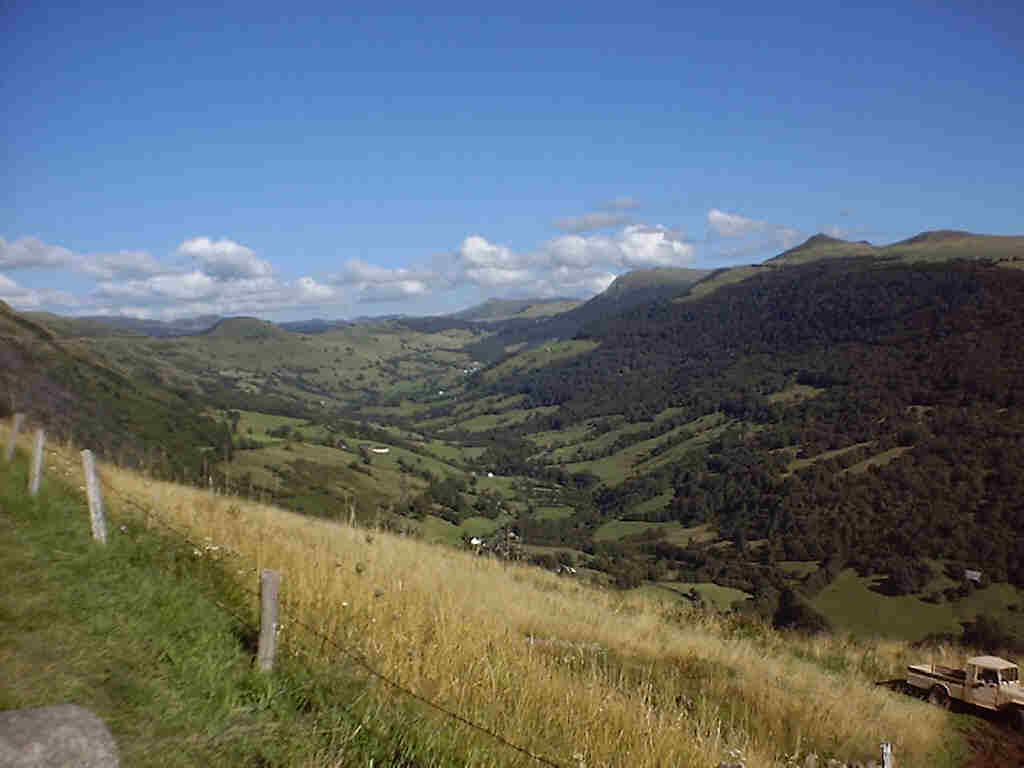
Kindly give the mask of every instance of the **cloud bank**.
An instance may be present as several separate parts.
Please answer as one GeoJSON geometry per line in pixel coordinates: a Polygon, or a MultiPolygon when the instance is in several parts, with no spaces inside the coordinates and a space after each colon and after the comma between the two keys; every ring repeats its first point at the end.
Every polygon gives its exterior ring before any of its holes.
{"type": "Polygon", "coordinates": [[[0,272],[0,298],[19,309],[49,309],[55,311],[94,314],[122,314],[169,319],[196,314],[257,314],[340,302],[342,295],[339,288],[305,275],[292,281],[279,278],[268,260],[258,257],[252,249],[228,239],[214,240],[206,236],[184,240],[176,251],[176,255],[190,257],[197,266],[186,270],[161,263],[148,252],[127,250],[110,253],[80,254],[62,246],[48,244],[35,237],[23,237],[12,243],[0,237],[0,270],[15,271],[64,270],[72,276],[94,280],[95,284],[82,295],[60,290],[40,290],[27,287],[0,272]]]}
{"type": "Polygon", "coordinates": [[[337,316],[358,304],[388,304],[386,311],[426,311],[442,305],[449,292],[464,301],[495,296],[570,296],[587,298],[603,290],[622,272],[641,268],[694,266],[700,247],[705,257],[733,264],[795,246],[804,236],[799,230],[713,207],[704,214],[708,237],[700,246],[677,228],[635,221],[622,211],[637,209],[639,203],[629,197],[599,205],[603,210],[554,221],[561,233],[531,249],[520,249],[478,233],[468,234],[453,250],[433,254],[423,265],[385,266],[358,258],[341,261],[332,273],[285,278],[271,259],[235,239],[202,235],[185,238],[164,261],[141,249],[85,254],[29,236],[12,241],[0,237],[0,298],[19,308],[83,314],[104,313],[170,318],[199,314],[272,314],[285,311],[323,311],[337,316]],[[30,280],[32,273],[55,273],[75,285],[73,290],[43,289],[41,280],[30,280]]]}
{"type": "Polygon", "coordinates": [[[713,207],[706,213],[706,223],[710,239],[719,239],[727,242],[715,249],[715,256],[734,262],[738,260],[757,257],[769,252],[777,253],[793,247],[807,237],[799,230],[790,226],[774,225],[766,221],[750,218],[737,213],[727,212],[713,207]]]}

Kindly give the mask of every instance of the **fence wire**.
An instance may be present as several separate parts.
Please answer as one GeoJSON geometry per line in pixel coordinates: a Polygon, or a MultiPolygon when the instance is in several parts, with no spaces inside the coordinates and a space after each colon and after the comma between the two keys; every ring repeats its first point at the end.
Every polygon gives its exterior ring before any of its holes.
{"type": "MultiPolygon", "coordinates": [[[[307,623],[294,617],[288,617],[289,623],[298,626],[315,638],[341,652],[371,676],[393,689],[451,719],[540,764],[553,768],[567,768],[569,767],[543,755],[537,754],[494,731],[410,689],[376,669],[359,651],[342,644],[332,637],[318,630],[307,623]]],[[[133,498],[113,488],[107,489],[122,502],[134,507],[146,515],[146,520],[154,520],[160,525],[198,551],[203,552],[203,545],[194,541],[187,532],[170,523],[151,507],[144,506],[133,498]]],[[[249,621],[239,616],[220,601],[214,601],[224,612],[245,626],[249,621]]],[[[243,591],[259,600],[259,592],[243,585],[238,585],[243,591]]],[[[359,725],[381,737],[380,731],[376,731],[362,719],[358,719],[359,725]]],[[[358,718],[354,712],[341,705],[350,714],[358,718]]]]}

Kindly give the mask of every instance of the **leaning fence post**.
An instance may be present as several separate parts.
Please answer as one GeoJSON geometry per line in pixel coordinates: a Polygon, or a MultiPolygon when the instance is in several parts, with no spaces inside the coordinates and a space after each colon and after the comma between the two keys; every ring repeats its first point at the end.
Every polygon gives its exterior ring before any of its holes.
{"type": "Polygon", "coordinates": [[[86,483],[93,539],[105,545],[107,539],[106,524],[100,485],[96,472],[94,458],[91,450],[85,449],[81,453],[86,483]]]}
{"type": "Polygon", "coordinates": [[[280,572],[268,569],[260,569],[260,630],[257,661],[259,671],[268,672],[272,670],[276,651],[279,610],[279,591],[281,579],[280,572]]]}
{"type": "Polygon", "coordinates": [[[881,755],[883,764],[883,768],[894,768],[895,764],[893,758],[893,753],[892,744],[887,742],[881,743],[881,755]]]}
{"type": "Polygon", "coordinates": [[[14,456],[17,437],[24,421],[24,413],[15,413],[13,417],[13,422],[7,445],[5,457],[6,462],[11,462],[14,456]]]}
{"type": "Polygon", "coordinates": [[[33,457],[31,468],[29,484],[29,493],[32,497],[38,495],[40,487],[42,471],[42,465],[45,441],[45,434],[43,428],[38,428],[36,434],[33,457]]]}

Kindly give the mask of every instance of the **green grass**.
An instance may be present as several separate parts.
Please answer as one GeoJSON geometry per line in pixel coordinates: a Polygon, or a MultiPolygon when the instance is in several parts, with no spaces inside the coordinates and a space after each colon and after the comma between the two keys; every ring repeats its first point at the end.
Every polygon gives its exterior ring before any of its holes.
{"type": "Polygon", "coordinates": [[[544,449],[551,449],[555,446],[571,445],[585,440],[590,433],[597,420],[592,420],[572,425],[564,429],[538,432],[525,435],[527,439],[544,449]]]}
{"type": "Polygon", "coordinates": [[[836,580],[814,598],[812,605],[829,619],[837,629],[847,630],[858,636],[886,636],[916,641],[934,633],[951,633],[959,636],[961,629],[960,621],[970,621],[981,612],[995,616],[1020,632],[1024,630],[1024,615],[1007,609],[1010,604],[1024,604],[1024,591],[1007,584],[995,584],[973,592],[966,597],[951,603],[929,604],[914,596],[888,596],[872,591],[869,587],[882,581],[882,576],[860,577],[852,570],[848,569],[841,572],[836,580]]]}
{"type": "Polygon", "coordinates": [[[664,493],[643,502],[637,505],[629,510],[631,514],[639,517],[643,517],[653,512],[663,509],[674,499],[675,495],[674,490],[669,490],[664,493]]]}
{"type": "Polygon", "coordinates": [[[553,362],[588,353],[595,349],[599,344],[593,341],[585,340],[572,340],[568,341],[552,341],[542,345],[525,350],[494,367],[486,370],[483,375],[484,380],[489,383],[498,381],[505,376],[518,372],[527,372],[537,370],[553,362]]]}
{"type": "MultiPolygon", "coordinates": [[[[616,453],[598,459],[579,461],[564,465],[567,472],[590,472],[598,476],[608,485],[616,485],[637,472],[637,467],[642,464],[644,473],[657,467],[677,460],[688,452],[706,444],[729,428],[743,423],[727,420],[717,412],[699,418],[656,437],[635,443],[616,453]],[[651,451],[667,441],[687,435],[693,435],[655,456],[651,456],[651,451]]],[[[610,444],[607,434],[592,442],[595,446],[610,444]]],[[[585,453],[592,443],[584,442],[576,446],[585,453]]],[[[639,425],[630,425],[630,429],[636,432],[639,425]]]]}
{"type": "Polygon", "coordinates": [[[247,571],[250,583],[256,580],[247,564],[221,552],[196,555],[191,544],[146,529],[138,520],[112,510],[108,545],[102,546],[91,541],[85,499],[48,477],[39,499],[26,499],[24,461],[0,469],[0,558],[6,575],[0,605],[0,709],[38,707],[70,702],[86,707],[104,719],[116,739],[123,765],[144,766],[435,765],[466,764],[465,756],[454,758],[452,737],[430,717],[398,701],[385,708],[371,686],[344,663],[311,666],[286,628],[274,673],[263,675],[252,664],[257,623],[251,598],[236,587],[237,570],[247,571]]]}
{"type": "Polygon", "coordinates": [[[267,438],[270,431],[286,425],[304,432],[302,426],[307,424],[306,420],[252,411],[238,411],[241,415],[238,426],[238,435],[245,437],[250,437],[258,440],[267,438]],[[252,429],[251,436],[248,430],[252,429]]]}
{"type": "Polygon", "coordinates": [[[825,389],[801,384],[794,384],[784,389],[767,396],[768,403],[780,403],[788,405],[798,403],[809,398],[818,396],[826,391],[825,389]]]}
{"type": "Polygon", "coordinates": [[[614,540],[640,534],[651,528],[665,531],[667,540],[683,545],[692,538],[695,543],[711,542],[717,538],[717,534],[707,525],[684,527],[677,521],[659,523],[655,522],[612,520],[601,525],[595,532],[593,538],[598,541],[603,540],[614,540]]]}
{"type": "Polygon", "coordinates": [[[821,567],[819,561],[814,560],[810,561],[780,561],[776,563],[776,567],[782,572],[797,578],[800,578],[815,572],[821,567]]]}
{"type": "Polygon", "coordinates": [[[512,409],[496,413],[483,414],[464,420],[456,422],[451,426],[473,432],[489,431],[494,429],[518,425],[537,415],[554,412],[558,410],[557,406],[547,406],[530,409],[512,409]]]}
{"type": "Polygon", "coordinates": [[[525,395],[515,395],[511,396],[501,395],[492,395],[473,400],[456,406],[454,410],[454,415],[460,419],[468,418],[487,413],[495,413],[510,410],[518,407],[525,399],[525,395]]]}
{"type": "Polygon", "coordinates": [[[461,370],[472,362],[460,348],[479,337],[469,332],[419,333],[386,323],[354,326],[313,335],[275,331],[250,336],[245,333],[217,333],[155,341],[144,337],[112,337],[85,340],[93,351],[125,367],[129,374],[138,377],[158,369],[162,376],[194,386],[204,381],[219,384],[226,380],[242,391],[255,392],[269,385],[276,393],[291,395],[316,408],[322,399],[326,404],[366,402],[368,391],[390,397],[436,391],[464,378],[461,370]]]}
{"type": "Polygon", "coordinates": [[[884,451],[869,457],[837,473],[841,475],[848,473],[854,474],[864,472],[875,466],[883,466],[894,460],[911,449],[905,446],[901,446],[884,451]]]}
{"type": "Polygon", "coordinates": [[[820,461],[824,461],[841,456],[849,452],[868,447],[873,444],[870,442],[863,442],[837,449],[825,451],[812,457],[804,458],[795,458],[787,465],[787,472],[790,473],[798,471],[808,467],[820,461]]]}
{"type": "Polygon", "coordinates": [[[454,546],[461,546],[463,536],[466,532],[454,524],[433,515],[427,515],[422,521],[418,522],[417,526],[423,536],[427,541],[438,542],[454,546]]]}
{"type": "Polygon", "coordinates": [[[751,595],[740,590],[711,583],[665,581],[654,584],[647,584],[642,588],[649,594],[663,597],[669,591],[684,595],[688,595],[692,589],[696,589],[702,600],[721,612],[729,611],[735,602],[748,599],[751,595]]]}
{"type": "Polygon", "coordinates": [[[466,447],[438,439],[423,442],[422,446],[425,451],[441,460],[450,464],[467,464],[472,462],[485,452],[485,447],[466,447]]]}
{"type": "Polygon", "coordinates": [[[575,508],[567,506],[545,506],[543,507],[538,507],[536,511],[536,517],[539,519],[549,519],[553,520],[570,518],[575,512],[575,508]]]}

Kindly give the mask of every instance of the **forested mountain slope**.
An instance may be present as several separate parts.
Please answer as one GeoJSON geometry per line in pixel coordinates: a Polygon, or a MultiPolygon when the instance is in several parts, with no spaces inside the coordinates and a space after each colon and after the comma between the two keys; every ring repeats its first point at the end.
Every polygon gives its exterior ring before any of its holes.
{"type": "Polygon", "coordinates": [[[27,412],[32,420],[46,425],[52,437],[69,437],[101,454],[128,464],[146,465],[158,476],[199,479],[205,466],[232,452],[230,430],[202,415],[202,403],[191,400],[188,394],[167,391],[154,382],[132,380],[92,356],[87,350],[0,302],[0,417],[15,411],[27,412]]]}
{"type": "Polygon", "coordinates": [[[508,349],[522,344],[531,345],[554,339],[572,338],[590,323],[649,303],[665,300],[685,293],[688,288],[709,274],[708,270],[658,268],[645,270],[636,270],[620,276],[603,292],[575,308],[550,317],[533,320],[514,320],[503,323],[495,334],[466,349],[477,358],[488,362],[497,360],[507,354],[508,349]]]}
{"type": "MultiPolygon", "coordinates": [[[[903,264],[871,259],[836,259],[763,272],[693,303],[653,303],[589,324],[578,336],[600,343],[593,352],[493,383],[494,392],[525,395],[530,405],[558,407],[508,434],[510,438],[621,416],[638,424],[672,408],[672,416],[621,439],[615,447],[666,435],[650,452],[669,454],[690,436],[680,426],[715,413],[734,424],[716,439],[665,462],[637,461],[624,482],[595,491],[593,510],[574,520],[540,525],[537,534],[567,541],[607,517],[636,517],[639,503],[669,493],[671,501],[643,511],[643,519],[711,523],[741,551],[746,541],[765,540],[759,558],[800,560],[832,558],[914,581],[919,557],[936,557],[981,563],[992,579],[1024,583],[1024,373],[1024,272],[978,263],[903,264]],[[814,396],[785,398],[797,386],[814,396]],[[885,456],[864,472],[872,457],[885,456]]],[[[694,567],[707,564],[709,556],[654,543],[647,550],[694,567]]],[[[748,574],[743,586],[758,591],[748,574]]]]}

